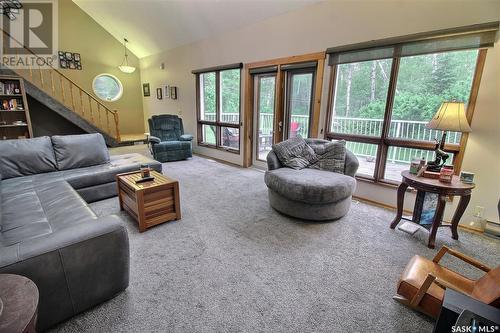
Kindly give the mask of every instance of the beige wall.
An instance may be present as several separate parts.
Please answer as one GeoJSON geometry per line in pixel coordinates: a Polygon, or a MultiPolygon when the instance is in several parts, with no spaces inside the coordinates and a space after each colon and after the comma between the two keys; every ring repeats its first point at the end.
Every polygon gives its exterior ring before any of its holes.
{"type": "MultiPolygon", "coordinates": [[[[124,88],[123,96],[117,102],[103,102],[108,108],[119,110],[120,130],[122,134],[144,133],[143,119],[142,96],[139,69],[132,74],[124,74],[116,67],[122,63],[124,55],[123,45],[70,0],[59,0],[59,50],[80,53],[82,61],[83,70],[60,70],[66,75],[89,92],[93,93],[92,82],[96,75],[103,73],[109,73],[116,76],[121,81],[124,88]]],[[[129,53],[129,63],[139,68],[139,59],[133,54],[129,53]]]]}
{"type": "MultiPolygon", "coordinates": [[[[184,120],[186,131],[196,134],[195,91],[195,78],[190,72],[194,69],[238,62],[250,62],[300,54],[322,51],[328,47],[426,31],[500,20],[500,1],[403,1],[330,1],[310,6],[205,40],[141,59],[141,82],[150,82],[152,90],[165,84],[179,86],[179,99],[175,101],[167,99],[159,101],[154,96],[143,98],[145,120],[152,115],[161,113],[180,114],[184,120]],[[161,62],[165,62],[165,70],[160,70],[161,62]]],[[[500,45],[496,46],[488,55],[469,141],[463,165],[463,169],[476,173],[477,188],[462,222],[466,224],[472,217],[472,208],[477,205],[486,206],[486,216],[491,220],[498,220],[496,205],[500,196],[499,157],[499,85],[500,45]]],[[[391,205],[395,205],[395,189],[358,182],[357,195],[391,205]]],[[[242,165],[242,155],[236,155],[202,147],[195,147],[196,152],[242,165]]],[[[326,109],[326,89],[329,75],[325,76],[320,131],[324,128],[326,109]]]]}

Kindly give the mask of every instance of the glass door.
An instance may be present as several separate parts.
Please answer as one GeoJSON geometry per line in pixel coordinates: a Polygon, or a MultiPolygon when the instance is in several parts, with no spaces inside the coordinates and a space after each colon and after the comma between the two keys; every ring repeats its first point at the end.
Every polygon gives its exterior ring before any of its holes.
{"type": "Polygon", "coordinates": [[[275,141],[275,128],[276,114],[275,105],[276,99],[275,95],[276,87],[276,73],[271,73],[267,74],[254,75],[255,92],[254,96],[255,100],[254,104],[255,110],[254,114],[255,116],[256,131],[254,136],[256,145],[256,149],[254,159],[258,161],[266,161],[267,155],[271,149],[272,145],[275,141]]]}
{"type": "Polygon", "coordinates": [[[311,118],[313,102],[315,73],[316,68],[307,68],[309,69],[290,70],[286,72],[285,87],[286,85],[285,96],[285,118],[286,124],[285,139],[292,138],[300,135],[301,137],[306,138],[310,137],[311,118]]]}

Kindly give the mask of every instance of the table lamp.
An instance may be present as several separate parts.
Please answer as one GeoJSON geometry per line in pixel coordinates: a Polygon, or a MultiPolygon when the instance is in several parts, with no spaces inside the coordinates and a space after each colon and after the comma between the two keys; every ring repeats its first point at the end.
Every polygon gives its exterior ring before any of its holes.
{"type": "Polygon", "coordinates": [[[443,132],[440,143],[436,148],[436,158],[434,162],[429,162],[427,170],[437,172],[439,172],[449,156],[448,154],[444,152],[444,148],[445,144],[447,131],[466,132],[471,132],[471,129],[467,120],[465,112],[465,106],[463,102],[451,101],[447,101],[442,103],[440,107],[434,116],[426,126],[428,129],[442,130],[443,132]]]}

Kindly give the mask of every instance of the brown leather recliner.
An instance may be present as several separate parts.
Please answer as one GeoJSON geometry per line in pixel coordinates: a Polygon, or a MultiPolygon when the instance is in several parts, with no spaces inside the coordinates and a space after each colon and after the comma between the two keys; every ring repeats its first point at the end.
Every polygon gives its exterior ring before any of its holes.
{"type": "Polygon", "coordinates": [[[430,316],[434,318],[438,318],[444,297],[444,292],[446,288],[450,288],[460,292],[484,303],[492,305],[496,307],[500,307],[500,266],[492,269],[476,260],[456,251],[443,246],[432,261],[420,256],[416,255],[412,258],[404,270],[398,283],[397,294],[393,298],[405,305],[430,316]],[[439,264],[440,259],[447,253],[448,253],[486,272],[482,277],[476,280],[472,280],[439,264]]]}

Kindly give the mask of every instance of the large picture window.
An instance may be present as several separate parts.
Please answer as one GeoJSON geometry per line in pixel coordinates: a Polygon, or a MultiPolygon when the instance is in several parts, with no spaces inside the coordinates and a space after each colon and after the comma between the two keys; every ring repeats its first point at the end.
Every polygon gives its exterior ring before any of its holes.
{"type": "Polygon", "coordinates": [[[240,97],[241,77],[241,64],[230,65],[193,71],[196,75],[197,95],[198,125],[198,145],[220,149],[232,152],[239,153],[240,149],[240,117],[241,101],[240,97]]]}
{"type": "MultiPolygon", "coordinates": [[[[470,97],[477,92],[486,50],[482,49],[490,38],[484,35],[482,39],[464,39],[486,43],[481,45],[459,43],[453,44],[456,40],[443,39],[441,35],[439,41],[407,44],[401,42],[383,46],[365,48],[354,45],[360,49],[350,50],[346,46],[337,52],[330,52],[331,77],[326,139],[346,139],[348,148],[357,156],[360,163],[357,176],[362,178],[389,183],[395,183],[401,181],[401,171],[409,169],[409,164],[413,158],[424,158],[428,161],[434,159],[435,140],[441,137],[442,131],[428,129],[426,125],[432,118],[443,102],[454,100],[464,102],[467,107],[470,97]]],[[[466,134],[455,132],[448,132],[445,149],[452,157],[447,161],[459,167],[463,156],[466,134]]],[[[467,116],[470,122],[472,115],[471,108],[467,108],[467,116]]]]}

